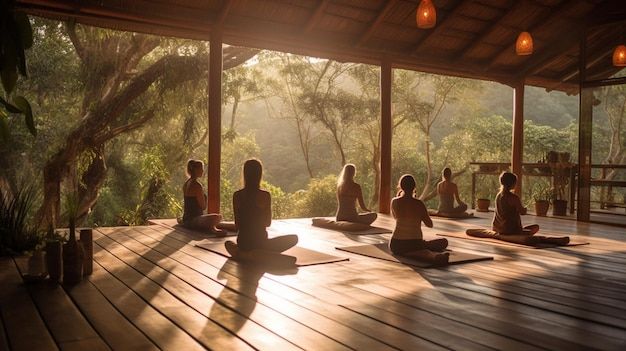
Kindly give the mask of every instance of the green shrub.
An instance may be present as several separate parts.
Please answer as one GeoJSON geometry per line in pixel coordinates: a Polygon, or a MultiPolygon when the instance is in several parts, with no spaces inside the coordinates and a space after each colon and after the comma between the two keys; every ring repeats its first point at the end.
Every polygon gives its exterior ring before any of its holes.
{"type": "Polygon", "coordinates": [[[30,185],[17,190],[13,195],[6,191],[0,188],[0,255],[21,253],[21,252],[34,249],[39,242],[41,238],[35,227],[28,223],[28,217],[32,208],[35,195],[34,189],[30,185]]]}
{"type": "Polygon", "coordinates": [[[336,194],[337,178],[335,175],[328,175],[322,178],[315,178],[310,181],[306,190],[299,191],[294,194],[296,209],[293,214],[297,217],[331,216],[335,214],[337,206],[336,194]]]}

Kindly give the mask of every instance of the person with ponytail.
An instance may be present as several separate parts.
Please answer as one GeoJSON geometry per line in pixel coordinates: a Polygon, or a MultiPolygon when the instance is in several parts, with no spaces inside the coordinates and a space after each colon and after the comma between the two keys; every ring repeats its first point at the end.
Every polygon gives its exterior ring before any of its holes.
{"type": "Polygon", "coordinates": [[[225,242],[226,248],[233,257],[237,257],[237,255],[243,251],[249,251],[257,249],[278,253],[282,252],[296,245],[298,241],[297,235],[287,235],[276,237],[269,239],[266,228],[270,226],[272,218],[271,201],[270,193],[261,189],[262,169],[262,165],[260,161],[256,159],[248,159],[243,166],[243,189],[236,191],[233,195],[233,207],[235,224],[238,229],[237,243],[230,241],[225,242]]]}
{"type": "Polygon", "coordinates": [[[363,197],[360,185],[353,180],[356,174],[356,168],[354,164],[345,164],[339,176],[337,186],[337,195],[338,207],[336,215],[336,221],[345,221],[370,225],[377,218],[377,214],[370,211],[366,206],[363,197]],[[365,213],[359,214],[356,207],[356,202],[358,201],[360,207],[365,213]]]}
{"type": "Polygon", "coordinates": [[[212,233],[222,235],[227,232],[216,228],[216,225],[219,224],[222,218],[220,214],[204,214],[207,204],[207,198],[202,186],[198,179],[202,178],[204,171],[204,165],[202,161],[190,159],[187,163],[187,170],[188,180],[183,184],[184,206],[184,211],[182,219],[182,225],[191,229],[200,230],[208,230],[212,233]]]}

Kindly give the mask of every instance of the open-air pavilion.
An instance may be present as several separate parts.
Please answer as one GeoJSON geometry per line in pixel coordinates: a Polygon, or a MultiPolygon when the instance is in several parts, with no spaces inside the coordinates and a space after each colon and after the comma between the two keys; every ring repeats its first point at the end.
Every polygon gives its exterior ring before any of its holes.
{"type": "MultiPolygon", "coordinates": [[[[311,227],[309,218],[274,221],[269,233],[298,233],[302,247],[346,258],[350,261],[299,268],[295,271],[272,272],[230,260],[193,245],[206,237],[162,224],[141,227],[101,228],[94,230],[94,274],[74,287],[21,284],[18,273],[25,268],[23,259],[2,260],[0,280],[6,288],[0,294],[0,349],[46,349],[382,349],[623,349],[626,344],[626,241],[623,227],[592,223],[591,187],[626,187],[626,181],[593,176],[593,169],[618,170],[626,166],[591,164],[594,88],[626,83],[622,68],[612,62],[615,47],[626,42],[626,7],[623,1],[578,0],[436,0],[437,24],[429,30],[415,27],[418,0],[361,1],[327,0],[262,1],[258,0],[185,1],[91,1],[19,0],[16,8],[29,14],[115,29],[210,41],[208,212],[218,212],[220,195],[222,45],[236,45],[380,66],[381,129],[379,219],[373,224],[386,229],[394,228],[390,217],[392,116],[391,91],[393,68],[398,68],[498,82],[514,88],[511,172],[525,173],[523,152],[524,86],[530,85],[580,96],[578,159],[569,162],[575,186],[569,198],[577,219],[533,218],[546,232],[571,236],[590,245],[542,249],[450,238],[450,247],[457,251],[491,256],[495,260],[426,270],[334,250],[338,246],[386,242],[390,234],[359,236],[311,227]],[[534,47],[531,55],[516,55],[516,39],[523,30],[532,34],[534,47]]],[[[436,220],[434,229],[425,230],[424,237],[467,229],[468,221],[436,220]]],[[[480,214],[470,225],[489,227],[491,214],[480,214]]]]}

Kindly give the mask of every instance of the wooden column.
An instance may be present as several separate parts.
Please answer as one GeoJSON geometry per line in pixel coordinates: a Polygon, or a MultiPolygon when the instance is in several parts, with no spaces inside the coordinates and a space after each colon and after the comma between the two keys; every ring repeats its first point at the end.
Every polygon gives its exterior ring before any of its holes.
{"type": "Polygon", "coordinates": [[[392,106],[391,99],[392,77],[392,71],[391,62],[384,60],[381,66],[380,87],[381,113],[380,144],[380,176],[379,199],[379,213],[390,214],[391,172],[391,163],[392,155],[391,151],[392,143],[392,106]]]}
{"type": "Polygon", "coordinates": [[[524,144],[523,139],[524,109],[524,85],[523,81],[514,86],[513,101],[513,112],[512,135],[512,145],[511,168],[512,172],[517,175],[518,179],[515,189],[515,193],[521,198],[522,194],[522,177],[523,149],[524,144]]]}
{"type": "Polygon", "coordinates": [[[590,221],[590,191],[591,169],[592,131],[593,103],[593,88],[583,88],[586,77],[586,34],[581,37],[579,56],[579,130],[578,153],[578,185],[577,208],[577,220],[582,221],[590,221]]]}
{"type": "Polygon", "coordinates": [[[207,202],[207,213],[220,213],[220,183],[221,149],[221,115],[222,93],[222,75],[223,65],[222,58],[223,54],[222,47],[222,35],[221,31],[212,31],[210,39],[209,68],[208,97],[208,167],[207,174],[208,182],[207,189],[208,193],[207,202]]]}

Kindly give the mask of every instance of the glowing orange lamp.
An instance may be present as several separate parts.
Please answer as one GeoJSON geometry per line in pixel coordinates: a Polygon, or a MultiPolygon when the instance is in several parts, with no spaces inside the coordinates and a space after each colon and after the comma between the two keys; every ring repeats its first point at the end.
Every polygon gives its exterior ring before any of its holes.
{"type": "Polygon", "coordinates": [[[533,40],[529,32],[524,31],[520,33],[517,39],[515,47],[516,53],[516,54],[521,56],[533,54],[533,40]]]}
{"type": "Polygon", "coordinates": [[[624,45],[618,45],[615,49],[613,53],[612,62],[613,60],[613,65],[617,67],[626,67],[626,46],[624,45]]]}
{"type": "Polygon", "coordinates": [[[431,0],[421,0],[421,1],[417,9],[416,16],[416,20],[418,28],[426,29],[433,28],[436,23],[436,10],[431,0]]]}

